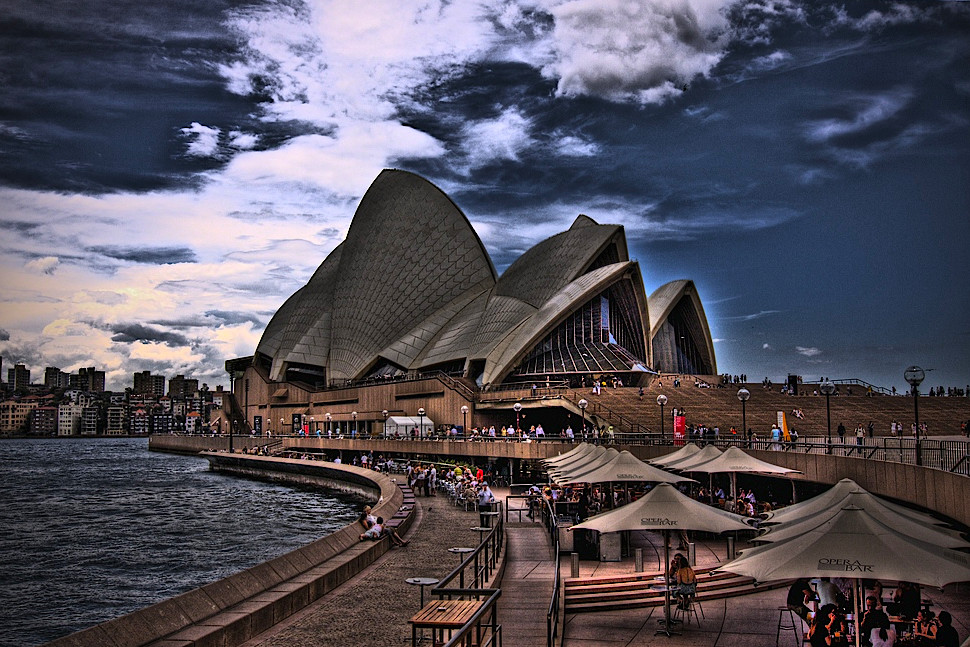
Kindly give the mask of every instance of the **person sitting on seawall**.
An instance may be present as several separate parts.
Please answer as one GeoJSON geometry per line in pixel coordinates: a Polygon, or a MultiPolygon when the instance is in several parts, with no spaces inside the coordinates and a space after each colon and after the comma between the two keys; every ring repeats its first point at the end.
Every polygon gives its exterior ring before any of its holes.
{"type": "Polygon", "coordinates": [[[405,546],[410,542],[405,540],[393,529],[384,529],[384,517],[377,517],[376,523],[370,528],[359,536],[361,541],[368,540],[372,540],[376,541],[385,535],[389,536],[395,546],[405,546]]]}
{"type": "Polygon", "coordinates": [[[373,516],[371,506],[365,506],[358,520],[364,528],[365,531],[371,528],[373,525],[377,523],[377,517],[373,516]]]}

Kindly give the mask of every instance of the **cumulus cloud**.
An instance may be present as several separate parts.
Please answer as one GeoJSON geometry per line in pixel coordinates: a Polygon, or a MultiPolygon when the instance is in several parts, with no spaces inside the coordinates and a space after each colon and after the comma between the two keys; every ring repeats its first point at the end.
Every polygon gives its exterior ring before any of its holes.
{"type": "Polygon", "coordinates": [[[57,269],[60,263],[59,257],[50,256],[46,256],[29,261],[25,264],[25,268],[31,272],[52,275],[57,269]]]}
{"type": "Polygon", "coordinates": [[[463,134],[463,144],[470,168],[475,168],[494,161],[518,161],[520,152],[532,144],[532,139],[530,135],[531,123],[517,108],[504,110],[497,118],[473,122],[466,125],[463,134]]]}
{"type": "Polygon", "coordinates": [[[822,352],[821,350],[815,347],[810,347],[796,346],[795,349],[797,353],[803,355],[807,357],[815,357],[821,354],[822,352]]]}
{"type": "Polygon", "coordinates": [[[190,126],[181,129],[181,133],[189,142],[186,151],[187,155],[199,157],[210,157],[218,153],[220,128],[212,127],[203,125],[197,122],[193,122],[190,126]]]}
{"type": "Polygon", "coordinates": [[[571,0],[550,9],[556,23],[552,33],[555,60],[547,64],[543,70],[546,75],[558,79],[557,93],[564,96],[591,95],[614,101],[635,101],[641,103],[657,103],[681,92],[683,86],[698,76],[706,76],[723,57],[728,40],[728,23],[723,11],[729,2],[686,0],[571,0]]]}

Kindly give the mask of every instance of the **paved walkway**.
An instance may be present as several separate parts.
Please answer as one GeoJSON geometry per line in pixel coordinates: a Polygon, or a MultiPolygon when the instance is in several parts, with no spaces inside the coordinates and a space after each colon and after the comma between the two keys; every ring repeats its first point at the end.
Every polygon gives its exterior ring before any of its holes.
{"type": "Polygon", "coordinates": [[[501,586],[502,593],[499,602],[499,621],[503,627],[503,645],[507,647],[533,647],[546,644],[547,626],[547,614],[552,595],[555,567],[555,556],[544,528],[539,524],[510,523],[506,532],[506,567],[501,586]]]}

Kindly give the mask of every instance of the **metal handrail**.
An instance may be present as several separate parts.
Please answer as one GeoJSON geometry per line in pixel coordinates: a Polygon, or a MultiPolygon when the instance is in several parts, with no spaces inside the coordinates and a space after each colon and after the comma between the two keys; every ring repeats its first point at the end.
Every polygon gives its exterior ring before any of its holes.
{"type": "MultiPolygon", "coordinates": [[[[431,592],[432,596],[457,578],[459,588],[464,589],[465,585],[465,572],[468,566],[472,565],[474,587],[483,586],[498,564],[498,557],[501,553],[504,542],[504,519],[500,508],[499,513],[495,518],[497,523],[485,537],[476,549],[468,554],[453,571],[448,574],[431,592]],[[484,553],[483,559],[479,562],[479,557],[484,553]]],[[[498,501],[498,506],[502,508],[502,503],[498,501]]]]}

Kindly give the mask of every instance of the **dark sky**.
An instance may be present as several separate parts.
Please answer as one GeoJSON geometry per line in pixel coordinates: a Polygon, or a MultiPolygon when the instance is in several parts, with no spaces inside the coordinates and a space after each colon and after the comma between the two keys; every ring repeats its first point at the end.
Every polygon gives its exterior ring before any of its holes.
{"type": "Polygon", "coordinates": [[[365,16],[350,2],[0,2],[0,264],[0,351],[7,362],[24,361],[34,370],[96,365],[109,371],[109,387],[122,388],[142,368],[224,382],[223,359],[251,354],[269,317],[342,239],[361,195],[383,167],[405,168],[423,175],[449,193],[475,226],[500,271],[535,242],[568,227],[578,213],[623,226],[649,291],[673,279],[693,278],[705,304],[721,371],[779,380],[787,374],[862,379],[903,389],[902,371],[912,363],[930,370],[927,385],[963,386],[970,381],[967,269],[970,124],[970,2],[854,3],[587,0],[429,4],[377,2],[365,16]]]}

